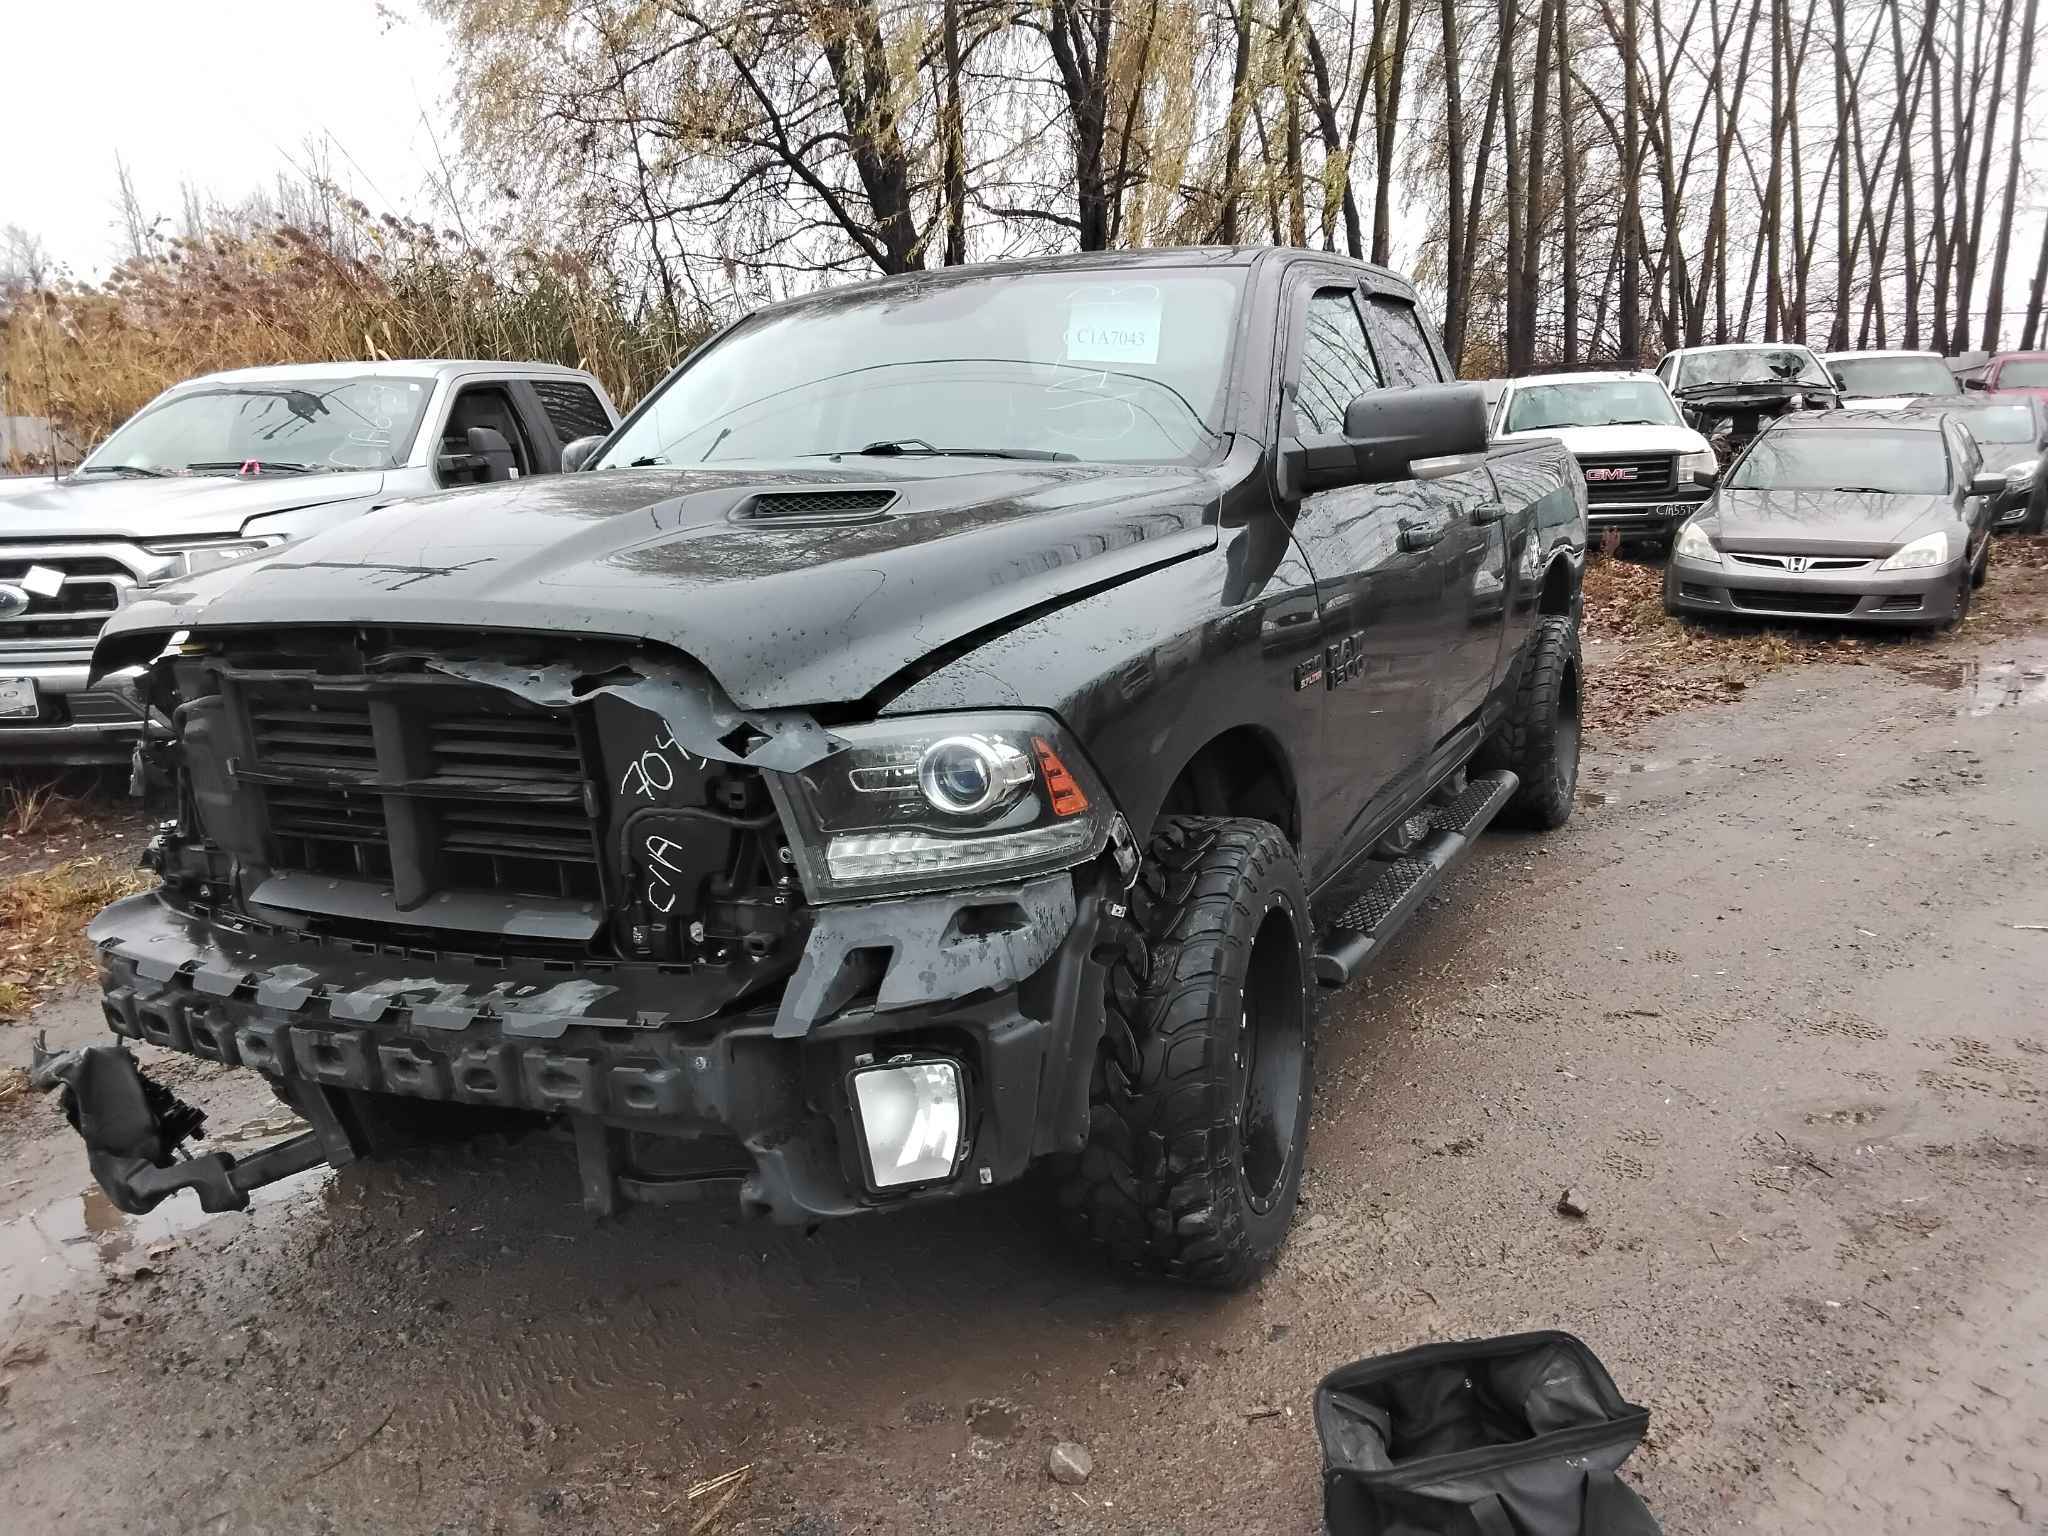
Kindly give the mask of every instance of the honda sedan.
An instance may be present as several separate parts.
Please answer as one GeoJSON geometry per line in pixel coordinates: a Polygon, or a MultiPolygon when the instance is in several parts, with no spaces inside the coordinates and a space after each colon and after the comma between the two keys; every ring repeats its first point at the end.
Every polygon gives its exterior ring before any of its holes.
{"type": "Polygon", "coordinates": [[[1962,620],[1987,565],[1992,501],[2005,487],[2004,474],[1984,469],[1976,440],[1951,414],[1839,411],[1781,418],[1757,437],[1717,484],[1713,498],[1680,530],[1666,574],[1664,603],[1667,613],[1833,620],[1904,625],[1954,625],[1962,620]]]}

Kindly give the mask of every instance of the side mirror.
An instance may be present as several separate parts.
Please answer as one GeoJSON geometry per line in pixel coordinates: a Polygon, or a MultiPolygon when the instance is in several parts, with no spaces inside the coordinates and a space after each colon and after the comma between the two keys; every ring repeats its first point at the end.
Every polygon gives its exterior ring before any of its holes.
{"type": "Polygon", "coordinates": [[[1319,434],[1283,444],[1277,464],[1281,499],[1292,501],[1311,491],[1413,478],[1417,461],[1484,454],[1488,446],[1487,417],[1483,387],[1475,384],[1432,384],[1376,390],[1356,397],[1347,408],[1342,434],[1319,434]]]}
{"type": "Polygon", "coordinates": [[[1839,371],[1830,371],[1830,377],[1837,390],[1846,391],[1848,387],[1847,378],[1839,371]]]}
{"type": "Polygon", "coordinates": [[[515,478],[515,461],[512,449],[503,434],[493,427],[479,427],[467,428],[466,439],[470,459],[479,461],[483,481],[490,483],[508,481],[515,478]]]}
{"type": "Polygon", "coordinates": [[[1971,391],[1987,391],[1991,388],[1989,381],[1980,375],[1966,378],[1963,382],[1964,388],[1971,391]]]}
{"type": "Polygon", "coordinates": [[[564,473],[582,470],[598,449],[608,439],[605,434],[580,437],[566,444],[561,451],[561,468],[564,473]]]}
{"type": "Polygon", "coordinates": [[[1711,488],[1717,485],[1721,477],[1721,470],[1716,469],[1695,469],[1692,473],[1692,479],[1694,484],[1701,487],[1711,488]]]}
{"type": "Polygon", "coordinates": [[[1995,497],[2004,491],[2007,483],[2004,474],[2000,472],[1980,470],[1970,481],[1969,494],[1973,497],[1995,497]]]}

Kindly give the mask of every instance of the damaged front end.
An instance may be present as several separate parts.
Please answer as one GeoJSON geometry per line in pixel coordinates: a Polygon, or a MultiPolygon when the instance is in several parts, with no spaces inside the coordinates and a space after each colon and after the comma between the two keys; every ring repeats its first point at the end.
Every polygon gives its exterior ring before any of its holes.
{"type": "Polygon", "coordinates": [[[565,1119],[574,1130],[586,1205],[686,1199],[735,1184],[744,1208],[794,1222],[1009,1181],[1041,1155],[1079,1146],[1100,1023],[1096,929],[1135,874],[1135,852],[1100,780],[1054,719],[1027,711],[824,727],[800,710],[742,710],[689,658],[642,644],[421,630],[310,629],[180,635],[146,678],[155,731],[137,761],[162,817],[145,858],[161,887],[110,906],[90,926],[114,1033],[265,1074],[313,1130],[245,1161],[176,1157],[179,1124],[118,1047],[37,1066],[47,1086],[62,1086],[101,1181],[119,1203],[195,1186],[209,1209],[236,1207],[256,1183],[379,1148],[379,1126],[478,1112],[565,1119]]]}

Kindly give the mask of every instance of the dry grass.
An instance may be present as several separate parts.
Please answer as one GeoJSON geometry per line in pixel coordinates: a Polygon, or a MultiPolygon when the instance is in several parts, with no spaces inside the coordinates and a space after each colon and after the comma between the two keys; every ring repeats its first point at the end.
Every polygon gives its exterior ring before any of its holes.
{"type": "Polygon", "coordinates": [[[1991,574],[1961,632],[1832,628],[1822,625],[1771,625],[1737,621],[1672,619],[1662,609],[1663,567],[1618,558],[1610,551],[1595,551],[1585,576],[1586,720],[1588,727],[1612,739],[1673,710],[1729,699],[1770,671],[1800,662],[1881,663],[1909,671],[1948,650],[2041,624],[2048,593],[2048,539],[2007,536],[1994,542],[1991,574]]]}
{"type": "Polygon", "coordinates": [[[196,375],[227,368],[287,362],[416,357],[476,357],[557,362],[594,371],[622,408],[635,400],[706,332],[703,320],[645,308],[627,285],[588,257],[526,249],[487,254],[428,228],[350,206],[350,225],[313,235],[291,226],[165,242],[152,257],[128,262],[98,287],[63,284],[0,293],[0,384],[15,411],[50,417],[80,446],[95,443],[167,386],[196,375]]]}
{"type": "Polygon", "coordinates": [[[19,1019],[51,992],[89,977],[92,971],[92,952],[83,935],[84,924],[107,903],[149,887],[154,877],[96,856],[66,861],[46,869],[14,876],[0,890],[0,1018],[19,1019]]]}

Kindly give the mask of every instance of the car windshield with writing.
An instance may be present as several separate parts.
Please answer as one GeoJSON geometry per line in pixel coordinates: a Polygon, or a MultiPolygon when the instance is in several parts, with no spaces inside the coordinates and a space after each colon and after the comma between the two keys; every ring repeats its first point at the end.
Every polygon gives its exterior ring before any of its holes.
{"type": "Polygon", "coordinates": [[[179,391],[147,408],[121,427],[82,465],[79,474],[159,473],[231,473],[251,464],[291,470],[352,470],[396,468],[405,461],[432,389],[431,380],[374,376],[295,380],[290,383],[219,383],[179,391]]]}
{"type": "Polygon", "coordinates": [[[1797,490],[1862,492],[1903,495],[1936,495],[1947,491],[1949,468],[1941,433],[1931,430],[1895,432],[1810,430],[1768,432],[1756,440],[1731,472],[1726,487],[1732,490],[1797,490]]]}
{"type": "Polygon", "coordinates": [[[1646,380],[1572,381],[1517,388],[1510,402],[1504,431],[1514,432],[1621,425],[1683,426],[1682,422],[1666,391],[1657,384],[1646,380]]]}
{"type": "Polygon", "coordinates": [[[1764,385],[1807,385],[1830,392],[1834,386],[1811,355],[1802,349],[1767,347],[1745,347],[1687,353],[1680,358],[1675,389],[1682,393],[1698,389],[1764,385]]]}
{"type": "Polygon", "coordinates": [[[1938,358],[1872,356],[1837,359],[1829,364],[1846,394],[1855,397],[1960,395],[1960,387],[1947,365],[1938,358]]]}
{"type": "Polygon", "coordinates": [[[903,288],[851,289],[744,324],[694,359],[635,414],[595,467],[762,461],[845,454],[950,455],[1134,463],[1205,462],[1218,452],[1242,272],[1163,270],[1093,277],[1078,273],[963,275],[903,288]]]}

